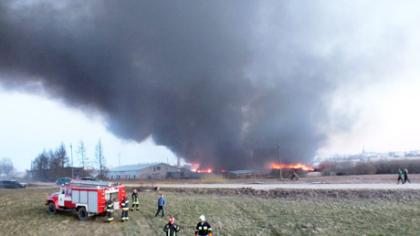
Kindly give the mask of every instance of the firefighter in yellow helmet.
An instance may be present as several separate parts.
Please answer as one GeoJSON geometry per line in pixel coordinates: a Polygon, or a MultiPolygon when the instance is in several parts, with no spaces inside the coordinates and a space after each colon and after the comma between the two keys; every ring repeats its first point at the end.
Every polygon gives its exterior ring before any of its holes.
{"type": "Polygon", "coordinates": [[[128,216],[129,206],[129,202],[127,198],[128,197],[124,197],[121,203],[122,213],[121,217],[121,221],[128,221],[129,217],[128,216]]]}

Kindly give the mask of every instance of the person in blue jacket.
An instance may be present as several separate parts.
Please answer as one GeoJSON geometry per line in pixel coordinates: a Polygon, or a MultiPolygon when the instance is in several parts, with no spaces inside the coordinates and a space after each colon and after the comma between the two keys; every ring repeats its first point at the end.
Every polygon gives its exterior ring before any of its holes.
{"type": "Polygon", "coordinates": [[[166,201],[163,195],[164,194],[160,194],[160,196],[158,200],[158,207],[157,211],[155,215],[155,217],[158,216],[159,212],[161,212],[161,217],[164,217],[165,213],[165,207],[166,201]]]}

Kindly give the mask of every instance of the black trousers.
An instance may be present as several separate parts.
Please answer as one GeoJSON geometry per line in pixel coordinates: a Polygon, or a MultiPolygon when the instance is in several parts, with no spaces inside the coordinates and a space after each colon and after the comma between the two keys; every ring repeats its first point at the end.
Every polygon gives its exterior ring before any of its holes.
{"type": "Polygon", "coordinates": [[[125,218],[128,217],[128,210],[124,210],[123,209],[121,218],[125,218]]]}
{"type": "Polygon", "coordinates": [[[106,212],[106,217],[108,221],[112,221],[113,219],[113,212],[109,211],[106,212]]]}
{"type": "Polygon", "coordinates": [[[156,212],[155,216],[159,216],[158,215],[160,211],[161,213],[162,218],[165,214],[165,210],[163,206],[158,206],[157,212],[156,212]]]}

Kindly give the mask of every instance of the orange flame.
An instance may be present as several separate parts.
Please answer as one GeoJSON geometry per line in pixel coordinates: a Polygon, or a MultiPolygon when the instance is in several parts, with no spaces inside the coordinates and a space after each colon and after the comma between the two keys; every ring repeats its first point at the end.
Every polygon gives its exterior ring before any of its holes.
{"type": "Polygon", "coordinates": [[[191,166],[192,166],[191,171],[197,173],[203,173],[210,174],[214,171],[213,170],[212,168],[200,168],[200,164],[198,163],[192,163],[191,166]]]}
{"type": "Polygon", "coordinates": [[[199,173],[205,173],[210,174],[214,171],[210,168],[206,169],[197,169],[193,170],[194,172],[199,173]]]}
{"type": "Polygon", "coordinates": [[[314,171],[314,168],[310,165],[305,164],[301,163],[272,163],[271,165],[271,169],[277,169],[275,170],[284,169],[301,169],[305,171],[314,171]]]}

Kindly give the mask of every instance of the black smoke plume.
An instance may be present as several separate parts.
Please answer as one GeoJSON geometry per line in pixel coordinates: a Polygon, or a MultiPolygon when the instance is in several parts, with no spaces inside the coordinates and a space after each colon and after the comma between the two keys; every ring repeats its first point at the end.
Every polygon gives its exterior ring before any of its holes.
{"type": "Polygon", "coordinates": [[[140,142],[151,135],[156,143],[167,147],[186,160],[217,168],[232,169],[263,166],[267,162],[280,159],[285,162],[296,161],[310,161],[316,151],[325,140],[325,125],[329,124],[326,102],[334,89],[337,66],[342,58],[338,53],[320,54],[314,50],[317,39],[311,31],[317,18],[305,9],[296,9],[290,4],[254,1],[206,1],[194,0],[172,1],[142,1],[138,0],[110,1],[6,1],[0,2],[0,73],[3,86],[14,89],[24,89],[36,94],[38,86],[44,89],[51,98],[63,100],[67,105],[89,112],[99,112],[107,122],[108,129],[119,137],[140,142]]]}

